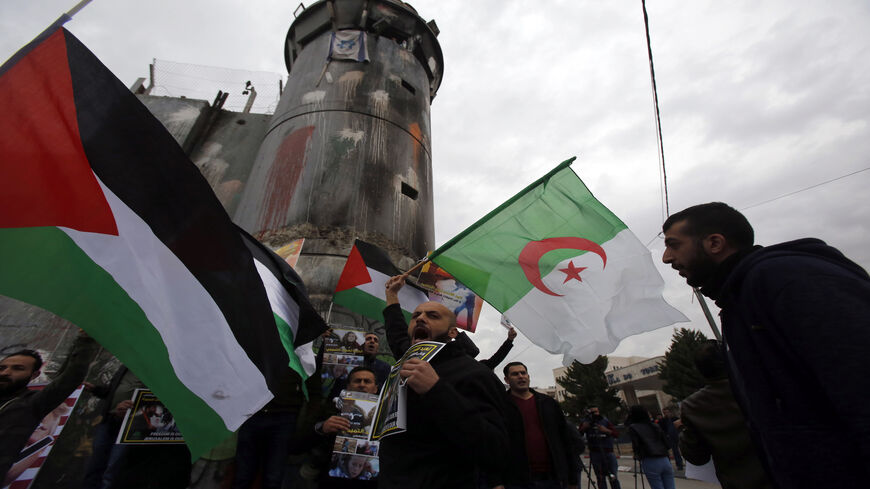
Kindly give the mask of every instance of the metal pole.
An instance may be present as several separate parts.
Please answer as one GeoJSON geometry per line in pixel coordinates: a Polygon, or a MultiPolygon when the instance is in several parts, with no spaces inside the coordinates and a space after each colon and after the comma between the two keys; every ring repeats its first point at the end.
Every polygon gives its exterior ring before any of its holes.
{"type": "Polygon", "coordinates": [[[706,317],[709,325],[715,336],[718,341],[722,342],[722,336],[708,307],[705,299],[698,288],[692,288],[706,317]]]}
{"type": "Polygon", "coordinates": [[[88,4],[93,0],[82,0],[66,13],[67,16],[71,18],[81,10],[88,4]]]}

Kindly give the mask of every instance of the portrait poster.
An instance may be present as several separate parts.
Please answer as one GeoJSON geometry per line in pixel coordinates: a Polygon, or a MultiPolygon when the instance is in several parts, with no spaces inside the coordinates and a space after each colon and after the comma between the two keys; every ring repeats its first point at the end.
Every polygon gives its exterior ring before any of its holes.
{"type": "Polygon", "coordinates": [[[159,399],[148,389],[135,389],[133,397],[133,406],[125,415],[116,443],[121,444],[138,445],[183,444],[184,440],[171,413],[159,399]]]}
{"type": "Polygon", "coordinates": [[[387,380],[382,388],[374,421],[370,435],[370,440],[379,440],[384,437],[405,431],[407,427],[406,409],[407,389],[405,380],[400,377],[399,372],[405,361],[415,357],[428,362],[444,347],[444,343],[429,341],[424,341],[411,346],[392,368],[387,380]]]}
{"type": "Polygon", "coordinates": [[[362,349],[365,336],[365,330],[342,326],[333,326],[324,338],[321,347],[324,351],[323,356],[323,363],[321,371],[321,384],[323,396],[329,395],[332,390],[336,380],[345,380],[348,374],[354,367],[362,365],[364,360],[362,349]]]}
{"type": "Polygon", "coordinates": [[[275,253],[281,257],[290,267],[295,269],[304,243],[304,237],[293,241],[275,250],[275,253]]]}
{"type": "Polygon", "coordinates": [[[430,261],[422,266],[421,271],[417,279],[417,285],[427,291],[428,297],[432,301],[441,303],[456,315],[457,327],[475,333],[478,319],[484,301],[468,288],[443,269],[430,261]]]}
{"type": "Polygon", "coordinates": [[[336,405],[340,411],[339,415],[349,420],[351,424],[350,429],[340,433],[336,436],[328,473],[330,477],[363,480],[375,480],[379,472],[379,462],[378,458],[379,442],[369,440],[373,422],[378,403],[378,396],[373,394],[343,390],[336,405]]]}
{"type": "MultiPolygon", "coordinates": [[[[8,471],[2,485],[3,489],[27,489],[32,483],[63,429],[82,391],[81,385],[64,401],[42,419],[25,446],[19,453],[17,460],[8,471]]],[[[29,390],[40,390],[48,384],[28,385],[29,390]]]]}

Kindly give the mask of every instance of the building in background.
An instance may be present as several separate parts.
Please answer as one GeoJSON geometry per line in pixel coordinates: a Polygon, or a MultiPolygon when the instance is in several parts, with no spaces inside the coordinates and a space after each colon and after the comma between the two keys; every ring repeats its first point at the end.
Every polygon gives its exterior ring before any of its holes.
{"type": "MultiPolygon", "coordinates": [[[[670,403],[670,396],[662,391],[664,383],[659,377],[659,363],[663,360],[664,356],[649,358],[636,356],[628,357],[614,357],[608,356],[608,366],[605,372],[609,385],[619,389],[618,395],[627,406],[642,405],[652,414],[660,413],[662,409],[670,403]]],[[[565,399],[566,391],[557,381],[555,389],[555,399],[560,402],[565,399]]],[[[559,379],[565,375],[568,367],[559,367],[553,370],[554,379],[559,379]]]]}

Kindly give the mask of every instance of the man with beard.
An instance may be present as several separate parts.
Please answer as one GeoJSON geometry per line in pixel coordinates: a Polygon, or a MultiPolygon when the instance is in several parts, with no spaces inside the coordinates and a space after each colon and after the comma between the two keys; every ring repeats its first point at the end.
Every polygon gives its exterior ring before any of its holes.
{"type": "Polygon", "coordinates": [[[721,318],[732,390],[747,418],[753,438],[772,478],[779,487],[863,487],[870,473],[865,466],[870,453],[870,403],[866,402],[870,379],[863,374],[870,345],[870,276],[859,266],[819,239],[806,238],[766,247],[754,246],[754,231],[744,216],[725,204],[716,202],[691,207],[669,217],[664,223],[665,249],[662,259],[721,308],[721,318]]]}
{"type": "Polygon", "coordinates": [[[38,377],[43,363],[41,356],[33,350],[20,350],[5,357],[0,363],[0,472],[4,479],[11,466],[18,460],[18,455],[41,420],[61,403],[79,386],[87,373],[89,364],[95,353],[98,344],[81,330],[64,365],[51,383],[40,390],[27,390],[30,381],[38,377]]]}
{"type": "Polygon", "coordinates": [[[476,488],[479,473],[483,472],[491,487],[502,487],[508,461],[508,438],[504,423],[506,408],[503,386],[490,370],[467,355],[461,345],[451,341],[457,334],[455,315],[441,303],[425,302],[415,308],[410,323],[406,324],[397,296],[408,275],[397,275],[386,283],[386,306],[384,313],[388,341],[394,356],[399,359],[411,345],[424,341],[439,341],[447,344],[428,362],[413,358],[405,361],[399,373],[407,383],[407,430],[384,438],[380,445],[381,465],[379,488],[446,488],[467,489],[476,488]]]}
{"type": "MultiPolygon", "coordinates": [[[[362,469],[366,465],[367,457],[344,455],[338,455],[332,451],[337,435],[343,435],[349,430],[354,429],[365,428],[371,420],[367,418],[365,412],[357,406],[352,407],[345,404],[342,408],[342,412],[337,413],[333,407],[327,408],[332,415],[314,425],[313,431],[317,436],[313,437],[309,434],[309,443],[316,443],[329,448],[318,450],[319,454],[328,454],[321,464],[319,484],[319,489],[364,488],[374,488],[378,486],[377,480],[371,479],[362,469]],[[333,467],[329,466],[331,457],[333,467]]],[[[375,374],[370,368],[360,366],[353,369],[348,376],[348,384],[346,389],[353,392],[360,392],[376,395],[379,389],[376,383],[375,374]]],[[[350,440],[344,439],[349,444],[350,440]]]]}

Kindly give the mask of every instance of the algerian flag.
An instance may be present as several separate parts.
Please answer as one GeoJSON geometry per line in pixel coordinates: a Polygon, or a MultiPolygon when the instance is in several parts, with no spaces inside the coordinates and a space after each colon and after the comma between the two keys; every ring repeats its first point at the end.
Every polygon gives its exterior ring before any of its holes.
{"type": "Polygon", "coordinates": [[[0,293],[42,307],[80,326],[131,369],[170,408],[194,458],[222,441],[269,401],[290,372],[288,355],[282,346],[263,283],[238,232],[206,182],[169,133],[119,80],[78,40],[57,23],[0,68],[0,293]]]}
{"type": "Polygon", "coordinates": [[[598,202],[570,167],[573,157],[506,202],[434,252],[430,259],[452,274],[502,313],[535,344],[552,353],[564,353],[566,365],[572,358],[588,364],[599,355],[612,352],[623,338],[689,319],[665,302],[661,295],[664,283],[654,266],[649,252],[619,218],[598,202]]]}
{"type": "MultiPolygon", "coordinates": [[[[385,251],[376,246],[357,239],[355,241],[339,279],[333,298],[333,302],[376,321],[383,321],[382,311],[386,307],[385,284],[390,277],[401,273],[394,265],[385,251]]],[[[407,320],[410,319],[410,313],[420,304],[429,300],[426,293],[408,284],[399,290],[399,301],[407,320]]]]}

